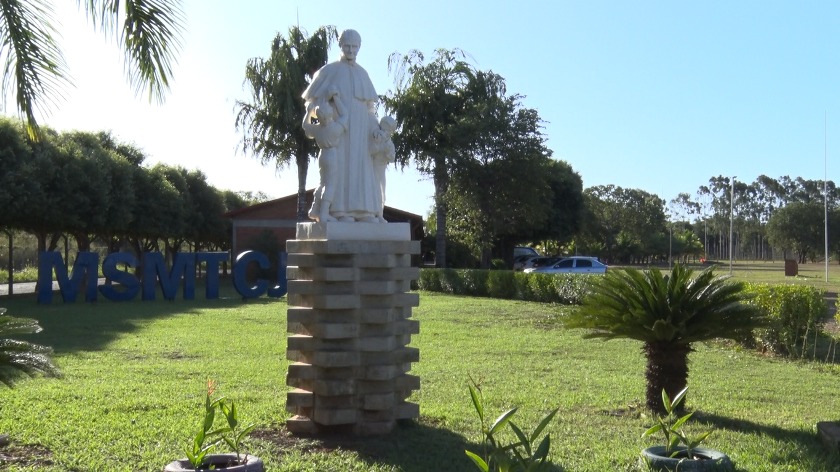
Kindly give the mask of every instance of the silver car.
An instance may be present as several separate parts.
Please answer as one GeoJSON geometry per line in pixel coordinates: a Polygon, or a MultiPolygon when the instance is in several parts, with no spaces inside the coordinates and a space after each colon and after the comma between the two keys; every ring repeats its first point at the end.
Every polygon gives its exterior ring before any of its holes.
{"type": "Polygon", "coordinates": [[[559,260],[554,264],[541,267],[524,269],[524,272],[529,273],[585,273],[602,274],[606,273],[608,266],[600,262],[596,257],[580,256],[573,256],[559,260]]]}

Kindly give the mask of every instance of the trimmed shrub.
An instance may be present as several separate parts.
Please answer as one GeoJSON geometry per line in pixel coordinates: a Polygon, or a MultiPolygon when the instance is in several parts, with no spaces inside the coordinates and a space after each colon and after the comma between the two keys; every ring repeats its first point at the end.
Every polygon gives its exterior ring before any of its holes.
{"type": "Polygon", "coordinates": [[[463,280],[462,284],[465,295],[483,297],[488,296],[488,279],[491,271],[486,270],[463,270],[461,274],[463,280]]]}
{"type": "Polygon", "coordinates": [[[513,277],[515,288],[515,292],[513,298],[520,300],[531,300],[533,297],[532,288],[529,282],[529,275],[522,272],[515,272],[513,277]]]}
{"type": "Polygon", "coordinates": [[[556,302],[559,297],[557,293],[554,290],[553,280],[554,276],[553,274],[528,274],[527,281],[530,293],[530,300],[541,302],[556,302]]]}
{"type": "Polygon", "coordinates": [[[420,290],[435,292],[441,292],[440,274],[440,270],[436,269],[421,269],[418,284],[419,291],[420,290]]]}
{"type": "Polygon", "coordinates": [[[801,355],[803,347],[807,342],[805,337],[810,338],[822,329],[827,312],[827,306],[824,299],[824,291],[813,287],[788,285],[746,284],[746,290],[754,296],[752,302],[765,312],[770,322],[768,327],[756,330],[755,337],[760,346],[774,353],[792,357],[801,355]]]}
{"type": "Polygon", "coordinates": [[[567,304],[579,304],[586,293],[591,276],[575,274],[527,274],[520,272],[494,270],[452,269],[442,269],[431,268],[421,269],[418,285],[420,290],[472,296],[567,304]]]}
{"type": "Polygon", "coordinates": [[[463,283],[458,270],[449,268],[444,269],[440,269],[440,284],[442,292],[452,294],[463,294],[463,283]]]}
{"type": "Polygon", "coordinates": [[[581,304],[584,297],[588,294],[590,284],[592,280],[591,276],[578,276],[570,274],[556,274],[552,279],[553,291],[557,296],[556,302],[565,305],[577,305],[581,304]]]}
{"type": "Polygon", "coordinates": [[[491,271],[488,273],[487,286],[487,296],[494,298],[513,299],[517,292],[516,284],[514,279],[515,273],[512,271],[491,271]]]}

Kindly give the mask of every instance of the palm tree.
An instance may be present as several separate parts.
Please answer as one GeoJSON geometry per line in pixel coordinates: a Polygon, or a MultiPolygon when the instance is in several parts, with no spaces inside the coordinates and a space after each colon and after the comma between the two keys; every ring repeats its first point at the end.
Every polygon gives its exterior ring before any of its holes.
{"type": "Polygon", "coordinates": [[[42,328],[38,325],[36,320],[25,318],[16,318],[5,315],[6,309],[0,307],[0,382],[11,388],[21,372],[31,376],[42,374],[48,376],[60,376],[60,371],[52,362],[49,356],[52,352],[51,348],[23,341],[5,338],[9,335],[39,333],[42,328]]]}
{"type": "Polygon", "coordinates": [[[263,164],[274,162],[277,168],[289,166],[294,158],[298,173],[298,198],[297,221],[308,220],[305,196],[309,159],[317,154],[317,147],[314,141],[305,136],[301,123],[306,109],[302,95],[316,72],[327,63],[329,46],[337,39],[337,31],[333,26],[320,27],[312,36],[307,37],[305,32],[296,26],[289,29],[288,38],[279,33],[273,40],[269,59],[253,58],[247,62],[245,81],[251,91],[251,102],[237,101],[236,127],[244,131],[242,142],[243,151],[250,152],[259,157],[263,164]]]}
{"type": "Polygon", "coordinates": [[[643,351],[647,359],[646,378],[646,406],[657,413],[665,413],[661,392],[663,388],[671,399],[687,386],[688,370],[688,355],[692,350],[691,343],[719,338],[741,340],[747,338],[753,328],[764,324],[765,319],[755,307],[745,302],[748,298],[741,283],[730,281],[727,276],[715,276],[711,267],[694,276],[692,271],[677,263],[669,275],[664,275],[656,268],[645,272],[633,269],[626,269],[609,272],[601,279],[593,283],[593,291],[584,299],[583,306],[565,319],[564,326],[568,328],[582,328],[590,330],[583,337],[605,339],[628,338],[644,342],[643,351]]]}
{"type": "MultiPolygon", "coordinates": [[[[0,0],[0,55],[4,63],[2,91],[14,90],[18,112],[25,118],[30,138],[38,138],[37,110],[43,114],[61,95],[61,90],[70,83],[62,53],[56,40],[52,3],[46,0],[0,0]]],[[[122,3],[118,0],[77,0],[79,6],[83,4],[87,15],[97,30],[117,37],[126,54],[126,69],[131,83],[138,94],[148,89],[149,98],[162,101],[165,90],[169,87],[173,54],[177,51],[183,26],[180,0],[126,0],[122,3]]]]}
{"type": "Polygon", "coordinates": [[[393,113],[401,129],[395,137],[398,158],[403,166],[407,164],[409,157],[414,159],[418,170],[423,174],[431,175],[435,189],[435,260],[437,267],[446,267],[446,231],[448,209],[446,197],[451,181],[451,175],[462,157],[474,154],[475,133],[470,133],[479,122],[473,117],[468,116],[470,86],[475,85],[476,70],[466,59],[466,53],[458,49],[451,50],[437,49],[433,59],[427,62],[421,51],[413,50],[402,56],[396,53],[389,57],[389,70],[395,73],[396,90],[384,97],[385,108],[393,113]]]}

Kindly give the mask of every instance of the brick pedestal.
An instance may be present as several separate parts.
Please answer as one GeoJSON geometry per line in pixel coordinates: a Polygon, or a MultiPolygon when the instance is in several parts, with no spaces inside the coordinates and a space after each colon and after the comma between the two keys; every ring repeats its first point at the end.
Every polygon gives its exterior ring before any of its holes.
{"type": "Polygon", "coordinates": [[[394,428],[397,420],[419,417],[419,405],[405,401],[411,392],[420,388],[419,377],[408,374],[412,362],[419,361],[419,350],[408,346],[412,334],[419,332],[419,322],[411,319],[411,309],[419,303],[419,295],[409,293],[411,281],[419,278],[419,269],[411,266],[411,256],[420,252],[419,241],[411,241],[409,224],[341,223],[298,223],[296,240],[287,241],[288,263],[288,358],[291,362],[286,383],[293,388],[287,395],[286,409],[296,415],[286,423],[291,432],[315,434],[335,427],[346,428],[359,435],[386,434],[394,428]]]}

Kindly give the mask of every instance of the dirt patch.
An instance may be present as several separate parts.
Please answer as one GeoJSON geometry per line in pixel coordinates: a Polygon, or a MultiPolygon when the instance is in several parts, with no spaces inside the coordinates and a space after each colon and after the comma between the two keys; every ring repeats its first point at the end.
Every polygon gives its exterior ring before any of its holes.
{"type": "MultiPolygon", "coordinates": [[[[275,445],[280,449],[292,449],[306,453],[317,452],[323,452],[327,453],[339,450],[352,450],[365,457],[373,459],[385,457],[394,450],[393,438],[389,435],[373,437],[362,437],[352,434],[349,428],[336,427],[334,431],[329,431],[313,435],[293,434],[283,425],[270,428],[255,430],[251,433],[251,437],[262,439],[275,445]]],[[[405,422],[406,427],[411,423],[405,422]]]]}
{"type": "Polygon", "coordinates": [[[35,444],[19,444],[8,439],[8,436],[0,436],[0,469],[4,469],[13,465],[33,467],[42,466],[49,466],[53,464],[51,451],[43,446],[35,444]]]}

